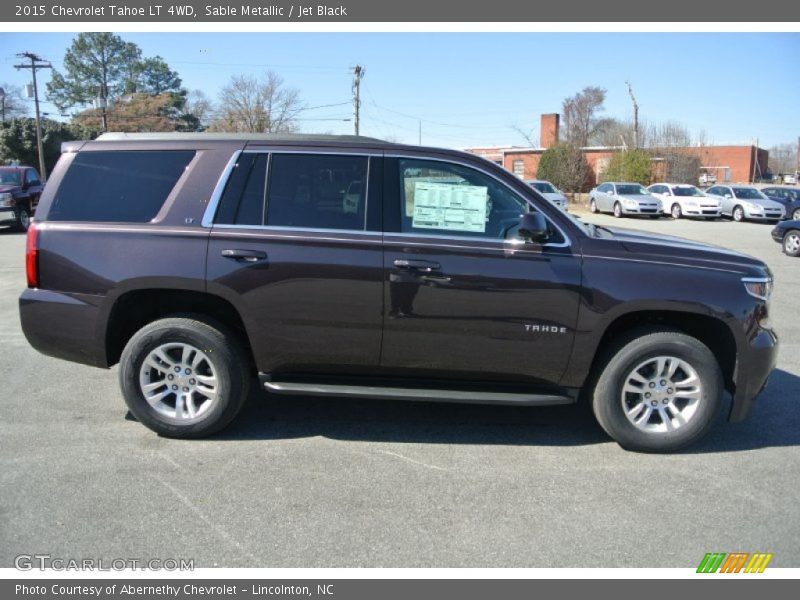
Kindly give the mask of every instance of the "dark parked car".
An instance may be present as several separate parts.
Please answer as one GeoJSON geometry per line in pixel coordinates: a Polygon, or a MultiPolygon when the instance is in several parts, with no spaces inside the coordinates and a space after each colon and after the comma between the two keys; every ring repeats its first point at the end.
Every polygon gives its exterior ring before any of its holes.
{"type": "Polygon", "coordinates": [[[800,256],[800,220],[785,220],[778,223],[773,229],[771,233],[772,237],[776,242],[780,243],[785,254],[789,256],[796,257],[800,256]]]}
{"type": "Polygon", "coordinates": [[[761,190],[766,196],[772,200],[780,203],[785,207],[786,213],[786,219],[793,220],[800,220],[800,189],[792,187],[773,186],[761,190]]]}
{"type": "Polygon", "coordinates": [[[129,410],[145,425],[166,436],[199,437],[220,430],[235,418],[256,375],[261,386],[273,393],[523,405],[590,403],[601,426],[626,449],[672,451],[697,441],[709,430],[723,405],[723,391],[731,391],[730,420],[743,420],[775,364],[778,340],[768,320],[772,275],[763,261],[679,238],[586,225],[556,207],[514,175],[471,154],[344,136],[232,136],[197,134],[105,134],[95,141],[67,143],[43,196],[36,221],[28,233],[26,261],[28,284],[20,299],[21,324],[30,344],[45,354],[104,368],[120,362],[119,379],[129,410]]]}
{"type": "Polygon", "coordinates": [[[23,231],[27,230],[35,211],[43,189],[42,183],[38,173],[34,168],[25,166],[0,166],[0,226],[11,226],[23,231]]]}

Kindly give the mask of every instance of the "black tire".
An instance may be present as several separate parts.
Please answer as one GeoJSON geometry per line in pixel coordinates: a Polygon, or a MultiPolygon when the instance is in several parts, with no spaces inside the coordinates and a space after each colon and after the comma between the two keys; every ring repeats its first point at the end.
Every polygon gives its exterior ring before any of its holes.
{"type": "Polygon", "coordinates": [[[30,226],[31,218],[31,214],[30,209],[26,206],[21,206],[17,209],[16,220],[16,224],[15,229],[18,231],[26,232],[30,226]]]}
{"type": "Polygon", "coordinates": [[[594,198],[590,198],[589,207],[590,212],[594,214],[595,214],[599,211],[598,210],[595,199],[594,198]]]}
{"type": "Polygon", "coordinates": [[[621,218],[623,215],[621,205],[619,202],[615,202],[613,209],[613,214],[615,218],[621,218]]]}
{"type": "Polygon", "coordinates": [[[605,355],[605,365],[597,380],[593,393],[592,404],[595,417],[603,429],[626,450],[661,453],[679,450],[696,442],[705,435],[712,426],[722,407],[724,386],[721,370],[711,350],[697,339],[677,331],[652,329],[635,331],[624,337],[605,355]],[[695,412],[684,424],[670,431],[648,432],[636,427],[628,418],[623,407],[623,386],[633,370],[649,359],[662,356],[670,356],[685,361],[695,370],[702,387],[695,412]]]}
{"type": "Polygon", "coordinates": [[[800,256],[800,230],[794,229],[786,232],[783,238],[782,247],[785,254],[792,257],[796,257],[800,256]]]}
{"type": "Polygon", "coordinates": [[[210,435],[226,427],[236,416],[247,398],[250,382],[249,363],[238,337],[223,325],[212,320],[191,315],[182,315],[160,319],[147,325],[134,334],[125,347],[120,360],[119,379],[125,401],[132,414],[143,424],[160,435],[176,438],[198,438],[210,435]],[[151,352],[164,344],[184,344],[201,349],[209,358],[216,374],[217,396],[203,415],[195,418],[179,418],[163,414],[151,406],[145,398],[139,382],[142,365],[151,352]]]}
{"type": "Polygon", "coordinates": [[[795,208],[792,214],[792,220],[800,220],[800,208],[795,208]]]}
{"type": "Polygon", "coordinates": [[[682,216],[682,211],[680,206],[678,203],[674,203],[671,208],[671,214],[673,219],[677,220],[681,218],[682,216]]]}
{"type": "Polygon", "coordinates": [[[732,213],[732,219],[737,222],[745,222],[745,217],[744,212],[742,207],[737,205],[733,208],[732,213]]]}

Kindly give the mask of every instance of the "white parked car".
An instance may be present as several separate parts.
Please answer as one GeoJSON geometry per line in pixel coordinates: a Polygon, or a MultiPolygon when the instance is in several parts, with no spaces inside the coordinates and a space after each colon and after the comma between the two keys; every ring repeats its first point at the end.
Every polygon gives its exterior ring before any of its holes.
{"type": "Polygon", "coordinates": [[[649,192],[640,183],[623,182],[606,182],[591,190],[589,206],[592,213],[603,212],[612,212],[616,218],[628,215],[649,215],[652,219],[661,216],[663,210],[661,200],[649,192]]]}
{"type": "Polygon", "coordinates": [[[688,184],[658,183],[652,185],[647,188],[649,192],[661,199],[664,213],[669,214],[675,219],[686,217],[719,218],[721,214],[720,199],[708,196],[695,186],[688,184]]]}
{"type": "Polygon", "coordinates": [[[556,206],[566,211],[567,209],[567,197],[551,183],[545,180],[527,180],[524,182],[536,190],[546,199],[556,206]]]}
{"type": "Polygon", "coordinates": [[[734,221],[755,220],[776,222],[785,216],[785,209],[783,205],[770,199],[757,188],[752,186],[738,185],[716,185],[705,191],[708,196],[719,198],[720,202],[722,215],[731,217],[734,221]]]}

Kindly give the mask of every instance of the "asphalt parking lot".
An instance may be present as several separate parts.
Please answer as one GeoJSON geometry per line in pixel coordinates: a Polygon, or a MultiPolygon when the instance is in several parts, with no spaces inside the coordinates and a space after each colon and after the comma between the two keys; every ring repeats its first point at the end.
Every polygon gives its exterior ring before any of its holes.
{"type": "Polygon", "coordinates": [[[777,371],[746,423],[722,422],[698,445],[678,455],[658,456],[627,453],[607,438],[586,409],[578,406],[531,409],[265,396],[257,391],[235,424],[220,436],[203,441],[177,441],[160,438],[127,416],[117,384],[117,370],[99,370],[41,356],[29,347],[18,325],[17,298],[24,285],[24,235],[0,231],[0,567],[12,567],[15,555],[41,553],[64,558],[193,558],[197,567],[695,567],[707,552],[773,552],[772,566],[800,568],[800,328],[796,303],[800,293],[800,259],[786,258],[769,236],[770,225],[688,221],[617,219],[592,215],[588,221],[639,228],[709,241],[759,257],[770,265],[776,277],[772,316],[782,344],[777,371]]]}

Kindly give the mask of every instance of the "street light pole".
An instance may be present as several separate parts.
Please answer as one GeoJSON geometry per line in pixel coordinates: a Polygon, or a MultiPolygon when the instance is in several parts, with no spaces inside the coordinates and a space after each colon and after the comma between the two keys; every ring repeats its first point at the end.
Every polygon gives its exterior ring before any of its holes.
{"type": "Polygon", "coordinates": [[[41,121],[36,73],[38,69],[52,69],[52,64],[43,62],[40,57],[30,51],[16,55],[21,58],[26,58],[30,60],[30,64],[14,65],[18,69],[30,69],[32,73],[32,77],[35,107],[37,147],[39,158],[40,175],[42,181],[46,181],[47,176],[42,138],[41,121]]]}

